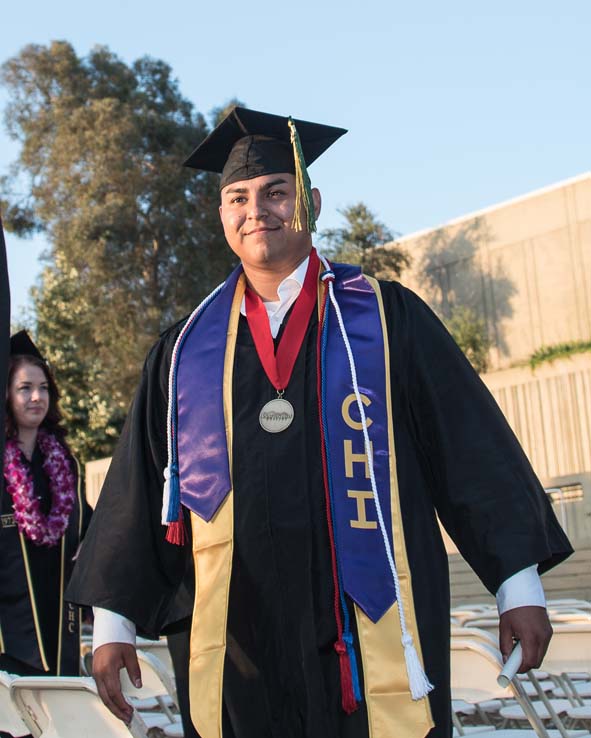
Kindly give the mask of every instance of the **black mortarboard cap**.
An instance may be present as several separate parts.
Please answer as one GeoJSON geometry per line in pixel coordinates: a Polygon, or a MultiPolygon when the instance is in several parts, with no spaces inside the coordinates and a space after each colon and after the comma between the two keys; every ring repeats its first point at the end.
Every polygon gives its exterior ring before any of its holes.
{"type": "Polygon", "coordinates": [[[220,189],[234,182],[264,175],[282,172],[296,173],[292,128],[295,123],[303,160],[307,167],[345,133],[344,129],[238,107],[235,107],[193,152],[185,162],[184,166],[207,171],[221,173],[220,189]]]}
{"type": "Polygon", "coordinates": [[[33,356],[45,362],[45,360],[30,337],[26,330],[22,330],[11,336],[10,343],[10,351],[11,355],[28,355],[33,356]]]}

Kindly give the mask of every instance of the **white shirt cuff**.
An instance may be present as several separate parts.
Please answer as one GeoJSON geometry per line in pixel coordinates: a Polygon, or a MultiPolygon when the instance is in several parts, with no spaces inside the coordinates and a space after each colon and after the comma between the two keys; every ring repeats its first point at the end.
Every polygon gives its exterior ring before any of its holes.
{"type": "Polygon", "coordinates": [[[518,607],[527,606],[535,606],[546,607],[545,595],[540,577],[537,572],[537,565],[533,565],[518,572],[507,579],[501,584],[496,594],[497,607],[500,615],[507,611],[518,607]]]}
{"type": "Polygon", "coordinates": [[[93,639],[93,654],[100,646],[110,643],[127,643],[135,646],[136,640],[136,627],[133,622],[121,615],[110,610],[98,607],[93,607],[94,618],[93,639]]]}

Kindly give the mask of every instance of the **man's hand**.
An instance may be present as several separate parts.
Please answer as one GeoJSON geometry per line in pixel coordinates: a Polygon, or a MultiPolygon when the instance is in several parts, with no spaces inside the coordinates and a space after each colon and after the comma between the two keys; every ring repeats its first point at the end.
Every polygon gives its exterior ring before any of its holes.
{"type": "Polygon", "coordinates": [[[121,668],[126,668],[130,681],[138,688],[142,687],[140,669],[137,658],[135,647],[129,643],[106,643],[95,650],[93,657],[93,674],[101,699],[111,712],[126,723],[132,721],[133,709],[126,701],[122,693],[119,673],[121,668]]]}
{"type": "Polygon", "coordinates": [[[506,611],[500,616],[499,631],[500,648],[504,662],[508,658],[514,646],[514,640],[520,640],[523,651],[522,662],[518,672],[523,673],[533,668],[538,668],[541,664],[549,644],[552,634],[552,628],[545,608],[536,606],[523,606],[506,611]]]}

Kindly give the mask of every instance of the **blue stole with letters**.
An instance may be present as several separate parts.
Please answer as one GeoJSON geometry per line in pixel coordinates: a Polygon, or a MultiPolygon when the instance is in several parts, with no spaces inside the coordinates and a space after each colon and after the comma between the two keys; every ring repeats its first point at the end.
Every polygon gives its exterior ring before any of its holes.
{"type": "MultiPolygon", "coordinates": [[[[350,363],[335,312],[329,301],[325,318],[323,358],[326,435],[330,481],[334,507],[334,529],[340,568],[344,589],[373,622],[377,622],[396,600],[394,584],[373,496],[358,409],[353,390],[350,363]]],[[[227,445],[222,391],[227,328],[236,285],[242,270],[239,266],[203,308],[193,314],[183,329],[173,357],[171,406],[172,476],[178,475],[180,503],[206,521],[211,521],[232,487],[227,445]]],[[[371,445],[376,485],[386,534],[392,550],[392,541],[389,436],[393,431],[387,402],[385,342],[380,304],[373,288],[357,267],[334,264],[334,290],[352,350],[371,445]]]]}

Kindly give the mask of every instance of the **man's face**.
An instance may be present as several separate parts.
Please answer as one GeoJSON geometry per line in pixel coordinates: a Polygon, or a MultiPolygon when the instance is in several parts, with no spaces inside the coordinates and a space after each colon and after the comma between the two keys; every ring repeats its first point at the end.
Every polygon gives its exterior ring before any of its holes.
{"type": "MultiPolygon", "coordinates": [[[[297,232],[291,228],[296,196],[296,180],[294,175],[287,173],[265,175],[232,183],[223,189],[221,195],[220,214],[227,242],[246,268],[277,270],[290,266],[294,267],[308,255],[312,245],[311,235],[307,231],[297,232]]],[[[318,190],[313,190],[315,208],[318,215],[320,208],[320,196],[318,190]]]]}

